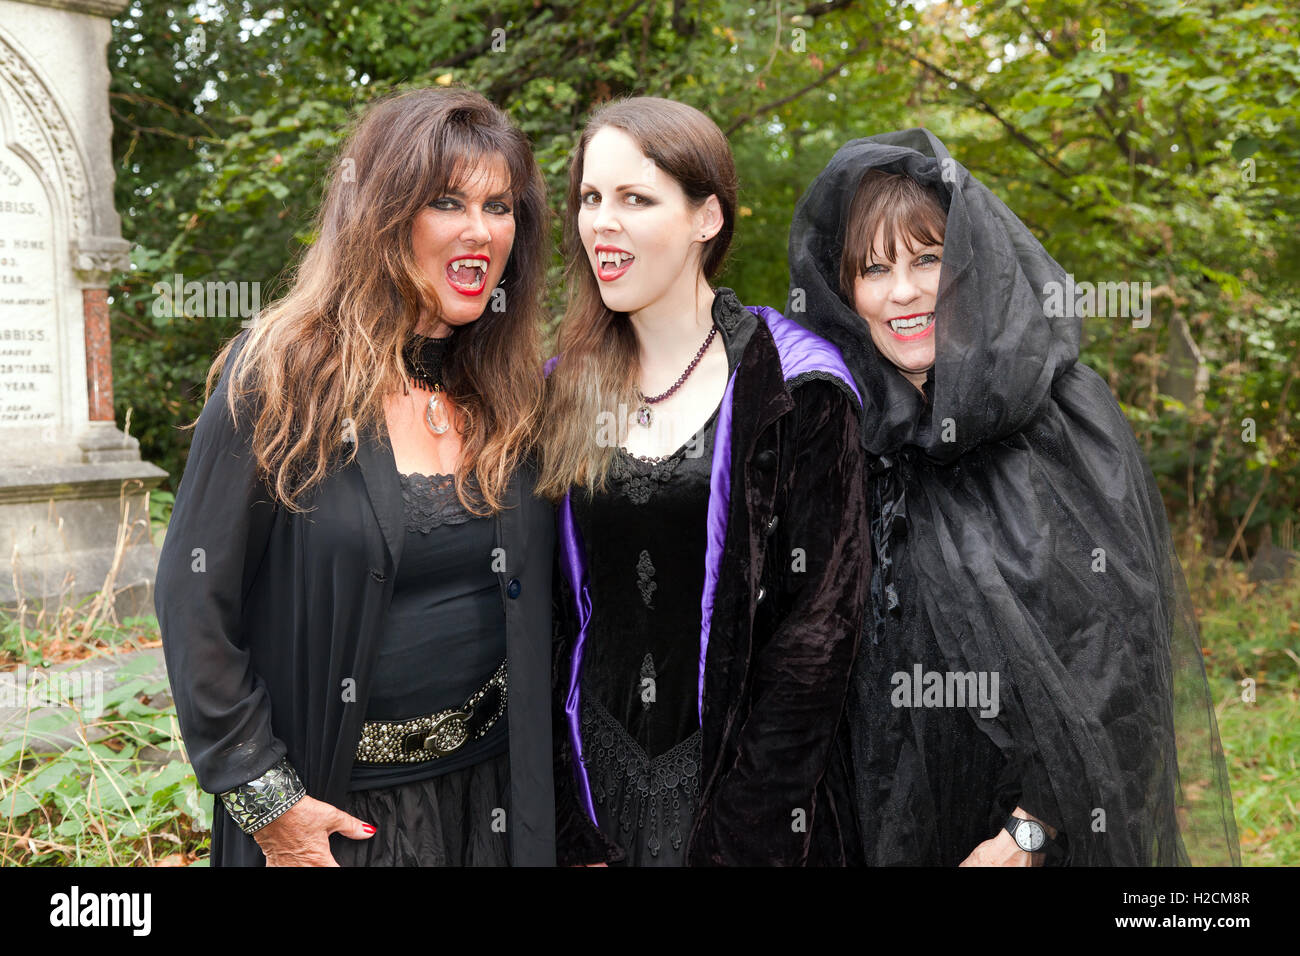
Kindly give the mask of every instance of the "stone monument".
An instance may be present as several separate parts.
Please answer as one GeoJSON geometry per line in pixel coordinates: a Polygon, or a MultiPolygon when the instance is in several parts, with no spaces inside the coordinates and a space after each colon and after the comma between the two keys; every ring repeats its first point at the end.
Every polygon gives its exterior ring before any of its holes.
{"type": "Polygon", "coordinates": [[[139,458],[138,442],[115,426],[107,289],[112,272],[129,268],[128,248],[114,207],[107,57],[111,17],[125,8],[125,0],[0,0],[0,610],[78,603],[91,594],[115,595],[118,618],[150,611],[156,554],[149,533],[147,495],[167,474],[139,458]]]}

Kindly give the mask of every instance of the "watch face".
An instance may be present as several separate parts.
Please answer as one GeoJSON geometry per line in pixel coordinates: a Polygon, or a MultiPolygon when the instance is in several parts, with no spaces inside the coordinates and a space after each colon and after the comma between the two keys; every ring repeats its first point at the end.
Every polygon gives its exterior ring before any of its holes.
{"type": "Polygon", "coordinates": [[[1037,852],[1042,848],[1046,840],[1045,830],[1037,823],[1032,821],[1024,821],[1018,827],[1015,834],[1017,844],[1027,852],[1037,852]]]}

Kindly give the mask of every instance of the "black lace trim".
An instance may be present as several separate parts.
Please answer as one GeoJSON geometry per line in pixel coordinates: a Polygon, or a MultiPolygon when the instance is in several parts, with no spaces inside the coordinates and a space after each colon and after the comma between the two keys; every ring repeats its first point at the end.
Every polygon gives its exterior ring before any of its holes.
{"type": "Polygon", "coordinates": [[[582,738],[585,744],[583,762],[588,769],[592,798],[597,805],[608,806],[617,817],[623,845],[635,833],[643,834],[651,856],[657,857],[666,839],[674,851],[680,851],[694,819],[700,798],[701,734],[699,730],[663,754],[651,759],[612,714],[589,694],[584,694],[582,704],[582,738]]]}
{"type": "Polygon", "coordinates": [[[443,367],[451,342],[451,336],[435,338],[417,334],[412,335],[403,348],[403,358],[410,377],[418,384],[431,391],[437,386],[443,387],[443,367]]]}
{"type": "Polygon", "coordinates": [[[634,504],[641,505],[648,503],[658,489],[670,481],[682,459],[675,455],[658,462],[650,463],[634,457],[620,447],[614,457],[609,474],[616,490],[634,504]],[[638,463],[643,468],[648,465],[648,470],[640,470],[638,463]]]}
{"type": "Polygon", "coordinates": [[[455,476],[439,474],[427,475],[416,473],[408,475],[399,473],[403,499],[406,529],[428,534],[436,527],[463,524],[477,517],[462,506],[456,491],[455,476]]]}
{"type": "Polygon", "coordinates": [[[688,450],[703,448],[704,453],[712,450],[707,438],[716,421],[718,410],[714,414],[689,440],[668,456],[658,457],[634,455],[621,446],[617,447],[610,469],[609,476],[614,483],[616,491],[624,495],[631,503],[639,505],[646,504],[661,487],[671,481],[680,465],[686,460],[688,450]]]}

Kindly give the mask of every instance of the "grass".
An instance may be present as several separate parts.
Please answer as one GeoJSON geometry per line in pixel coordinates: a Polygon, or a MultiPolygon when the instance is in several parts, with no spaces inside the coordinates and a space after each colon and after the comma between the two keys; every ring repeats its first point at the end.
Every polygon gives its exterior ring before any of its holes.
{"type": "Polygon", "coordinates": [[[145,674],[154,662],[134,657],[98,700],[64,700],[66,705],[36,716],[29,709],[23,737],[0,745],[0,865],[188,866],[206,857],[211,823],[211,798],[204,795],[181,751],[179,731],[165,680],[145,674]],[[65,751],[31,739],[50,732],[69,734],[77,743],[65,751]]]}
{"type": "Polygon", "coordinates": [[[81,606],[70,608],[65,606],[57,611],[40,610],[34,621],[25,621],[23,617],[0,614],[0,671],[10,670],[20,665],[43,667],[129,651],[162,646],[156,620],[151,617],[132,618],[120,623],[115,620],[101,620],[85,627],[84,601],[81,606]]]}
{"type": "Polygon", "coordinates": [[[1226,569],[1215,572],[1196,592],[1208,676],[1215,693],[1220,732],[1227,760],[1244,865],[1300,866],[1300,814],[1295,803],[1300,790],[1300,684],[1300,579],[1294,574],[1289,582],[1248,583],[1238,570],[1226,569]]]}

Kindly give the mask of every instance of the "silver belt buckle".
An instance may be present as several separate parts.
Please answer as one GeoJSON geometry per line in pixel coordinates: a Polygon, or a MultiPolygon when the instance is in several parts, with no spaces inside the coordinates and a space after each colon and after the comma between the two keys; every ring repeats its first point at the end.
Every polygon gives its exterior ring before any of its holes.
{"type": "Polygon", "coordinates": [[[458,748],[466,742],[469,732],[466,724],[472,715],[472,711],[454,711],[435,719],[434,723],[423,743],[423,748],[440,756],[445,756],[458,748]]]}
{"type": "Polygon", "coordinates": [[[472,715],[472,710],[466,711],[452,710],[436,716],[426,735],[419,732],[407,736],[405,746],[407,750],[422,750],[430,752],[438,757],[445,756],[455,751],[467,741],[469,734],[466,724],[472,715]]]}

